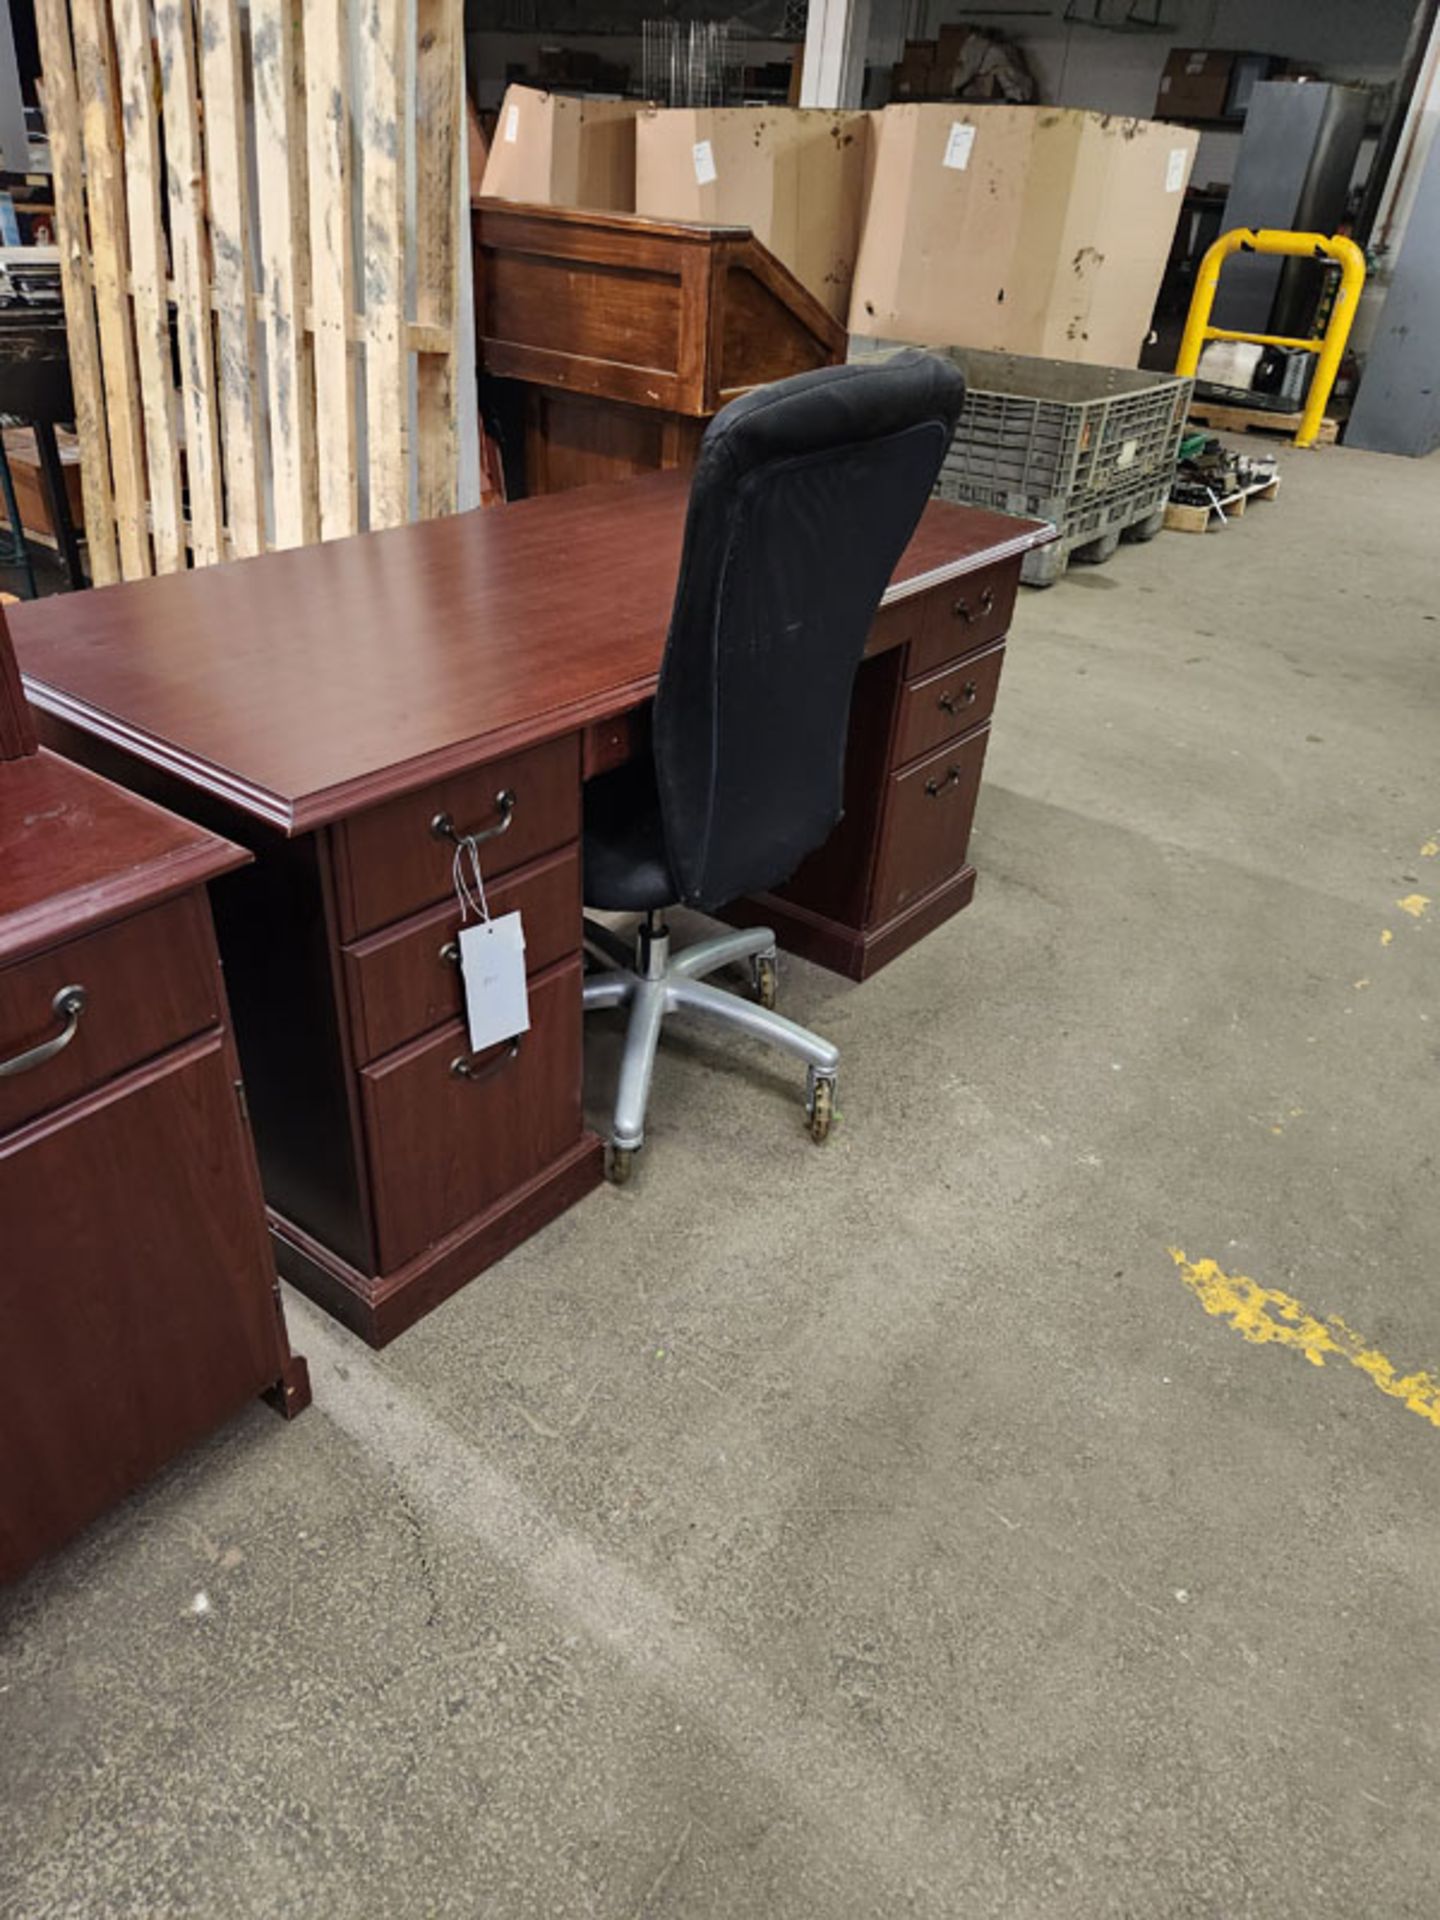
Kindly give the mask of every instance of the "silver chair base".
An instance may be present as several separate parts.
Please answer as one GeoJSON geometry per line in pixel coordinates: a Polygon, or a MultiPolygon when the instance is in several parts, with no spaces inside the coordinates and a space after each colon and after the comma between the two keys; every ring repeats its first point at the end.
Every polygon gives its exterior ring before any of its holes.
{"type": "Polygon", "coordinates": [[[675,1012],[702,1014],[726,1022],[803,1060],[807,1067],[806,1111],[814,1138],[821,1139],[828,1130],[839,1064],[837,1047],[768,1008],[704,983],[705,977],[726,966],[748,961],[758,983],[763,963],[775,964],[776,942],[771,929],[754,928],[717,935],[672,955],[667,928],[649,919],[639,926],[633,952],[608,928],[587,918],[584,924],[586,949],[607,964],[607,970],[587,978],[583,990],[584,1009],[629,1007],[630,1015],[624,1042],[611,1130],[612,1155],[628,1168],[628,1156],[643,1145],[646,1110],[663,1020],[675,1012]]]}

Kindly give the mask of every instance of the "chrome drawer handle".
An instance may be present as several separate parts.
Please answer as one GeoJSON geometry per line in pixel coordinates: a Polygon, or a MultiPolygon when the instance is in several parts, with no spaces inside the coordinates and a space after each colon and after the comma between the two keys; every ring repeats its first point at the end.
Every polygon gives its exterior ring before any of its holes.
{"type": "Polygon", "coordinates": [[[958,713],[961,706],[967,706],[973,703],[977,696],[977,684],[972,680],[963,684],[959,702],[948,689],[939,696],[938,704],[941,710],[952,716],[958,713]]]}
{"type": "Polygon", "coordinates": [[[51,1039],[7,1061],[0,1062],[0,1077],[14,1076],[39,1066],[53,1058],[69,1045],[77,1032],[81,1015],[87,1005],[87,990],[79,984],[62,987],[55,995],[51,1004],[52,1013],[56,1020],[63,1022],[62,1031],[51,1039]]]}
{"type": "Polygon", "coordinates": [[[442,963],[459,968],[461,964],[461,955],[458,940],[453,939],[444,943],[438,950],[438,957],[442,963]]]}
{"type": "Polygon", "coordinates": [[[521,1037],[517,1037],[503,1054],[477,1070],[473,1058],[468,1055],[458,1055],[450,1064],[449,1070],[452,1076],[476,1084],[486,1081],[502,1068],[515,1060],[521,1050],[521,1037]]]}
{"type": "MultiPolygon", "coordinates": [[[[978,612],[981,617],[987,616],[993,611],[995,603],[993,588],[988,585],[982,589],[979,597],[978,612]]],[[[976,616],[967,600],[963,596],[955,601],[953,610],[955,617],[969,624],[976,616]]]]}
{"type": "Polygon", "coordinates": [[[926,782],[924,791],[927,797],[939,797],[950,788],[960,783],[963,777],[963,769],[958,765],[951,764],[943,781],[933,778],[926,782]]]}
{"type": "Polygon", "coordinates": [[[432,837],[438,840],[447,840],[457,845],[468,842],[478,844],[494,839],[508,831],[512,823],[517,802],[515,792],[505,789],[496,794],[495,804],[500,817],[494,825],[467,833],[459,832],[450,813],[438,812],[432,818],[429,831],[432,837]]]}

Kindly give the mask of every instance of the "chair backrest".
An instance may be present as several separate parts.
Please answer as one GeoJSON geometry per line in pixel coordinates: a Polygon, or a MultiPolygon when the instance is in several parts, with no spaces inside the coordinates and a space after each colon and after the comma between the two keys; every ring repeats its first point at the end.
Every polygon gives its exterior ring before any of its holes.
{"type": "Polygon", "coordinates": [[[922,512],[955,428],[965,389],[955,365],[915,350],[876,364],[834,367],[786,379],[742,397],[717,414],[704,436],[691,490],[679,578],[654,711],[654,753],[669,863],[685,903],[706,909],[783,882],[832,829],[841,813],[845,748],[853,682],[877,607],[922,512]]]}

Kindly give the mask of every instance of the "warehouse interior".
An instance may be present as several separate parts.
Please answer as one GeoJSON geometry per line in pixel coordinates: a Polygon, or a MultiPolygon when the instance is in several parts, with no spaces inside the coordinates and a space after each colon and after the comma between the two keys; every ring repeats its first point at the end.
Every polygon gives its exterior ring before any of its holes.
{"type": "Polygon", "coordinates": [[[1440,9],[1435,0],[1015,0],[761,0],[655,8],[638,0],[10,1],[0,67],[0,1914],[555,1920],[1051,1920],[1408,1917],[1434,1898],[1440,1583],[1437,1238],[1440,593],[1440,9]]]}

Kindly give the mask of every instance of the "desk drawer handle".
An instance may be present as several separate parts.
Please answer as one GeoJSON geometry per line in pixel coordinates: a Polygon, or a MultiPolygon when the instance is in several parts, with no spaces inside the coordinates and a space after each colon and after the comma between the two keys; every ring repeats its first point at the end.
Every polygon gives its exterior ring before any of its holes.
{"type": "Polygon", "coordinates": [[[978,692],[977,683],[971,680],[963,684],[958,702],[953,694],[947,690],[939,696],[938,704],[941,710],[952,716],[956,715],[962,706],[973,704],[978,692]]]}
{"type": "Polygon", "coordinates": [[[54,1037],[0,1064],[0,1077],[14,1076],[41,1065],[53,1058],[69,1045],[77,1032],[81,1015],[87,1005],[87,990],[79,984],[62,987],[55,995],[50,1006],[54,1018],[63,1023],[62,1031],[54,1037]]]}
{"type": "Polygon", "coordinates": [[[517,1037],[503,1053],[478,1070],[471,1055],[460,1055],[452,1060],[449,1070],[452,1076],[476,1084],[485,1082],[518,1057],[521,1047],[521,1037],[517,1037]]]}
{"type": "MultiPolygon", "coordinates": [[[[995,600],[993,588],[988,585],[982,589],[979,597],[978,612],[981,617],[987,616],[994,610],[995,600]]],[[[955,601],[953,609],[955,617],[968,624],[972,622],[976,616],[967,600],[962,596],[955,601]]]]}
{"type": "Polygon", "coordinates": [[[437,840],[447,840],[454,844],[470,841],[479,844],[496,838],[508,831],[512,823],[516,804],[516,794],[511,790],[505,789],[496,794],[495,805],[500,816],[496,824],[468,833],[462,833],[456,828],[452,816],[446,812],[436,812],[430,823],[430,835],[437,840]]]}
{"type": "Polygon", "coordinates": [[[951,764],[943,781],[932,777],[925,784],[925,793],[927,797],[936,798],[940,796],[952,787],[959,784],[963,778],[963,769],[958,765],[951,764]]]}
{"type": "Polygon", "coordinates": [[[441,962],[458,969],[461,965],[461,954],[458,940],[453,939],[444,943],[438,950],[438,956],[441,962]]]}

